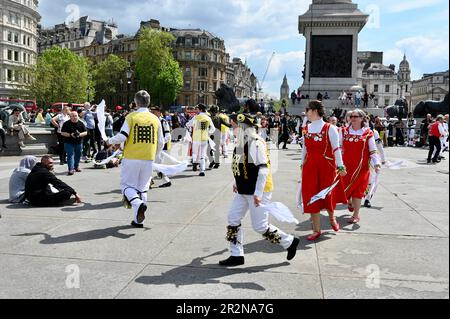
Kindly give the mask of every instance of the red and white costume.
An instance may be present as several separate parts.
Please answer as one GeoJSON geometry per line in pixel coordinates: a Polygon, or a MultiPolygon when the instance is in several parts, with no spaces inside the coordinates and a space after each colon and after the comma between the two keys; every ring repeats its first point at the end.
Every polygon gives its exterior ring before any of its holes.
{"type": "Polygon", "coordinates": [[[342,181],[324,200],[320,200],[310,205],[308,205],[313,196],[334,184],[336,180],[341,178],[337,171],[337,167],[344,167],[340,145],[338,128],[322,120],[318,120],[305,127],[303,134],[304,139],[303,156],[302,196],[304,207],[304,212],[308,214],[317,214],[324,209],[333,213],[338,203],[347,203],[343,188],[342,181]]]}
{"type": "Polygon", "coordinates": [[[347,175],[344,179],[345,191],[347,198],[352,198],[363,199],[367,192],[370,179],[370,163],[371,161],[373,166],[381,165],[376,143],[373,131],[369,128],[366,127],[356,131],[351,127],[345,127],[342,131],[342,142],[343,158],[347,171],[347,175]]]}

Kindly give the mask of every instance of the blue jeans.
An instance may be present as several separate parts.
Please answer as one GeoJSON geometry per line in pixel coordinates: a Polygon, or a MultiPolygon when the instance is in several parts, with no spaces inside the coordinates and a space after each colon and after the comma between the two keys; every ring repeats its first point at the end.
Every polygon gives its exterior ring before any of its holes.
{"type": "Polygon", "coordinates": [[[65,143],[65,150],[67,154],[67,159],[69,171],[72,171],[79,168],[80,159],[81,159],[82,148],[82,144],[75,144],[65,143]]]}

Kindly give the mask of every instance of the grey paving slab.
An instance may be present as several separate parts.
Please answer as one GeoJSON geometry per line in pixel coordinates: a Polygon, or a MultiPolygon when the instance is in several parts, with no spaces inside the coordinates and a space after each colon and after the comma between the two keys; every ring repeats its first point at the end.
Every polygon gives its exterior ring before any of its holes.
{"type": "Polygon", "coordinates": [[[24,237],[15,237],[12,235],[22,232],[32,233],[41,232],[45,232],[62,224],[67,222],[61,219],[46,219],[38,218],[22,217],[7,215],[8,216],[3,215],[0,224],[0,250],[4,248],[12,248],[29,239],[24,237]]]}
{"type": "Polygon", "coordinates": [[[365,278],[358,278],[322,276],[323,286],[325,299],[449,299],[449,287],[448,283],[423,282],[419,281],[404,281],[388,280],[384,279],[379,281],[372,275],[365,278]]]}
{"type": "Polygon", "coordinates": [[[0,294],[0,299],[10,298],[29,299],[59,299],[63,298],[84,299],[93,299],[114,298],[129,281],[143,269],[144,265],[125,263],[95,262],[91,261],[22,256],[1,255],[0,260],[0,294]]]}
{"type": "Polygon", "coordinates": [[[238,300],[243,299],[322,299],[322,292],[318,275],[306,275],[277,273],[279,269],[285,267],[284,263],[273,264],[269,262],[256,267],[242,268],[230,270],[224,269],[211,269],[208,264],[194,259],[190,265],[178,267],[171,267],[149,266],[117,297],[121,299],[140,299],[145,297],[155,299],[213,299],[217,298],[238,300]]]}
{"type": "Polygon", "coordinates": [[[325,240],[317,243],[318,256],[322,274],[327,275],[336,275],[348,277],[367,277],[367,270],[374,266],[380,269],[380,277],[384,279],[410,281],[416,281],[448,283],[449,271],[449,263],[448,238],[393,237],[389,236],[357,235],[341,234],[332,240],[325,240]]]}
{"type": "Polygon", "coordinates": [[[448,212],[442,212],[438,213],[434,212],[421,211],[420,214],[430,222],[442,231],[448,238],[449,234],[449,216],[448,212]]]}
{"type": "MultiPolygon", "coordinates": [[[[185,265],[196,259],[201,258],[202,262],[207,263],[213,268],[221,268],[218,264],[219,261],[227,258],[230,256],[228,243],[225,239],[226,235],[226,231],[225,227],[200,226],[189,226],[175,239],[171,243],[153,262],[158,264],[185,265]],[[182,250],[183,254],[179,253],[182,250]]],[[[250,227],[244,229],[246,261],[246,267],[256,267],[261,264],[272,263],[274,264],[286,261],[287,252],[282,247],[275,245],[263,240],[262,236],[253,231],[250,227]]],[[[285,266],[276,271],[286,273],[313,274],[319,274],[316,252],[315,247],[303,240],[299,246],[296,258],[285,266]]]]}
{"type": "Polygon", "coordinates": [[[53,257],[76,258],[83,259],[149,263],[175,236],[182,226],[166,225],[160,225],[156,227],[150,224],[146,224],[147,229],[134,229],[130,226],[109,221],[85,220],[74,220],[46,233],[34,233],[20,232],[13,235],[31,239],[12,248],[4,247],[0,253],[14,253],[18,251],[24,254],[53,257]]]}

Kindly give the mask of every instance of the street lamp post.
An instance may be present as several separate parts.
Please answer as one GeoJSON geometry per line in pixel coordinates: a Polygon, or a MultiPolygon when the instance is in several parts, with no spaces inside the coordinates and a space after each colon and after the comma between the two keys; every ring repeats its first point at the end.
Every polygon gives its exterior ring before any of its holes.
{"type": "Polygon", "coordinates": [[[127,81],[127,100],[126,104],[128,104],[130,100],[130,96],[129,98],[130,93],[130,89],[132,77],[133,73],[130,67],[129,67],[126,73],[127,81]]]}

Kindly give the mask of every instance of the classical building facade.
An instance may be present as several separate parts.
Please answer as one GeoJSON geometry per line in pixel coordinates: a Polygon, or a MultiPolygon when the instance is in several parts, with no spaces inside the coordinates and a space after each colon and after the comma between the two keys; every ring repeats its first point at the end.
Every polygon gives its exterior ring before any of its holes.
{"type": "MultiPolygon", "coordinates": [[[[174,104],[184,106],[192,106],[199,103],[210,104],[216,104],[215,91],[224,83],[234,88],[238,98],[253,97],[256,86],[256,78],[246,64],[236,57],[231,62],[229,56],[226,52],[224,41],[207,31],[199,29],[177,29],[162,27],[159,20],[152,20],[141,22],[139,31],[143,28],[151,28],[171,33],[175,37],[175,41],[171,45],[174,58],[178,61],[183,74],[184,85],[174,104]]],[[[63,25],[54,27],[62,32],[76,35],[70,42],[56,42],[58,32],[54,30],[50,33],[46,30],[41,37],[41,51],[56,44],[70,49],[82,56],[89,58],[95,63],[99,63],[106,59],[111,53],[123,58],[130,63],[130,70],[123,76],[123,80],[118,85],[118,95],[111,97],[106,97],[107,103],[112,106],[117,105],[126,105],[131,101],[134,93],[140,89],[138,80],[134,75],[135,55],[138,45],[139,30],[135,35],[129,36],[117,34],[117,29],[113,32],[105,32],[111,26],[105,23],[101,24],[92,24],[89,29],[81,28],[83,18],[70,27],[63,25]],[[51,34],[50,38],[45,34],[51,34]],[[44,41],[47,37],[50,40],[44,41]]],[[[84,21],[92,21],[88,19],[84,21]]]]}
{"type": "Polygon", "coordinates": [[[38,35],[37,28],[41,17],[37,11],[38,4],[38,0],[0,0],[0,97],[6,98],[11,97],[20,97],[25,98],[23,89],[23,82],[27,80],[20,75],[19,69],[36,63],[38,35]]]}
{"type": "Polygon", "coordinates": [[[368,94],[372,94],[375,98],[369,103],[369,107],[383,107],[393,105],[398,99],[405,98],[410,105],[411,87],[411,70],[409,64],[405,56],[402,62],[400,63],[399,72],[396,72],[396,66],[392,64],[388,66],[383,64],[383,52],[358,52],[358,85],[362,87],[368,94]]]}
{"type": "Polygon", "coordinates": [[[422,79],[412,82],[411,104],[413,108],[422,101],[427,101],[431,100],[436,101],[441,101],[444,99],[445,95],[449,93],[449,72],[448,70],[444,72],[439,72],[431,74],[424,74],[422,79]]]}
{"type": "Polygon", "coordinates": [[[52,28],[46,29],[39,28],[38,53],[41,53],[47,49],[55,45],[73,50],[78,50],[87,47],[94,43],[101,44],[105,44],[117,37],[118,33],[118,28],[116,24],[112,22],[107,22],[94,20],[87,16],[85,16],[75,21],[56,25],[52,28]]]}
{"type": "Polygon", "coordinates": [[[227,78],[226,71],[227,64],[225,46],[224,41],[207,31],[196,29],[171,29],[170,32],[176,39],[172,46],[174,58],[179,62],[184,78],[184,85],[175,104],[189,106],[202,103],[207,105],[216,103],[215,92],[221,85],[225,83],[227,78]]]}

